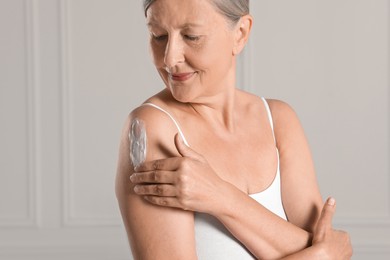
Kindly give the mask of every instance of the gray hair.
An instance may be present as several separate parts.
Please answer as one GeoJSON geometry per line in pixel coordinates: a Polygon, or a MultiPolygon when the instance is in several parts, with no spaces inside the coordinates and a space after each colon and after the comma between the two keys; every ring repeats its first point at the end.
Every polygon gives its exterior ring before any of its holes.
{"type": "MultiPolygon", "coordinates": [[[[222,14],[230,23],[234,25],[239,21],[242,16],[249,14],[249,0],[209,0],[214,5],[218,12],[222,14]]],[[[143,4],[145,15],[146,17],[148,8],[157,0],[143,0],[143,4]]]]}

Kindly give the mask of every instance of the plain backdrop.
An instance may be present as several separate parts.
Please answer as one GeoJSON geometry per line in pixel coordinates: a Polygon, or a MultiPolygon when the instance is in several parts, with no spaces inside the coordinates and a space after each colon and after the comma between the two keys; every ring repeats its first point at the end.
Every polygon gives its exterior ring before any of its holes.
{"type": "MultiPolygon", "coordinates": [[[[147,98],[164,87],[151,63],[147,45],[148,37],[140,0],[0,0],[0,259],[131,259],[126,237],[121,221],[114,193],[114,183],[119,137],[126,115],[147,98]]],[[[337,199],[338,206],[334,225],[350,232],[355,251],[354,259],[390,259],[390,253],[389,135],[390,41],[390,0],[251,0],[251,12],[254,17],[254,25],[250,42],[239,59],[237,87],[265,97],[281,99],[289,103],[297,112],[304,127],[311,146],[323,198],[332,195],[337,199]]]]}

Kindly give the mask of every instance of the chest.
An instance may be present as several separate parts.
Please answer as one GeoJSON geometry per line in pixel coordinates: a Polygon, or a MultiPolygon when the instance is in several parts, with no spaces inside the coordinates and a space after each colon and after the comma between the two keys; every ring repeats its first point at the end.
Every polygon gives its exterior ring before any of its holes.
{"type": "Polygon", "coordinates": [[[241,138],[241,140],[225,140],[214,137],[213,141],[205,143],[200,140],[197,143],[197,150],[203,155],[214,170],[221,178],[233,184],[245,193],[251,194],[261,192],[270,186],[275,177],[278,165],[278,157],[275,145],[272,139],[266,138],[260,134],[251,138],[241,138]]]}

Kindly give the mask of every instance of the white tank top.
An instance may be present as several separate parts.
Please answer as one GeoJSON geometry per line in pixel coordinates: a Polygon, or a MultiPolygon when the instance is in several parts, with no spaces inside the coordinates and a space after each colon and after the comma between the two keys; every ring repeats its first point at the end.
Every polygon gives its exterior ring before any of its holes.
{"type": "MultiPolygon", "coordinates": [[[[195,234],[197,255],[199,260],[217,259],[235,259],[233,260],[256,259],[216,218],[210,215],[202,213],[195,213],[195,234]]],[[[280,170],[279,154],[275,145],[275,149],[278,157],[278,164],[276,174],[274,179],[270,186],[265,190],[261,192],[248,195],[269,210],[287,221],[287,218],[282,203],[281,193],[280,170]]],[[[163,112],[169,116],[177,127],[179,133],[186,144],[189,145],[183,133],[175,119],[166,111],[157,105],[150,103],[144,103],[143,105],[151,106],[163,112]]],[[[267,102],[263,97],[262,99],[267,111],[270,124],[273,132],[273,122],[271,112],[267,102]]],[[[259,223],[261,226],[261,222],[259,219],[259,223]]]]}

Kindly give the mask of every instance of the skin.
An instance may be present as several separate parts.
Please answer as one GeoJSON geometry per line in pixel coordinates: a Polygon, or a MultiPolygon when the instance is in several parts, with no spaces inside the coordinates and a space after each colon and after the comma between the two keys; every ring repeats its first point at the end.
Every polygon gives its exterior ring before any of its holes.
{"type": "Polygon", "coordinates": [[[263,259],[317,259],[349,259],[351,251],[348,235],[332,229],[331,222],[335,206],[326,203],[319,219],[322,203],[316,180],[311,155],[301,126],[293,110],[285,103],[275,100],[268,100],[273,116],[276,144],[279,151],[282,188],[282,200],[289,222],[283,220],[250,198],[248,194],[256,193],[266,189],[273,181],[277,166],[275,144],[264,105],[259,98],[235,88],[235,75],[236,57],[245,45],[251,29],[252,19],[249,15],[243,16],[233,29],[207,0],[158,0],[148,9],[147,22],[150,33],[150,47],[153,61],[166,86],[165,90],[147,100],[168,110],[178,122],[191,146],[187,148],[176,134],[177,129],[168,116],[153,108],[145,106],[135,109],[129,116],[124,127],[121,141],[116,184],[117,197],[133,254],[136,259],[196,259],[193,210],[208,213],[218,218],[236,238],[240,240],[256,257],[263,259]],[[129,157],[129,127],[135,118],[145,122],[148,139],[146,163],[134,170],[129,157]]]}

